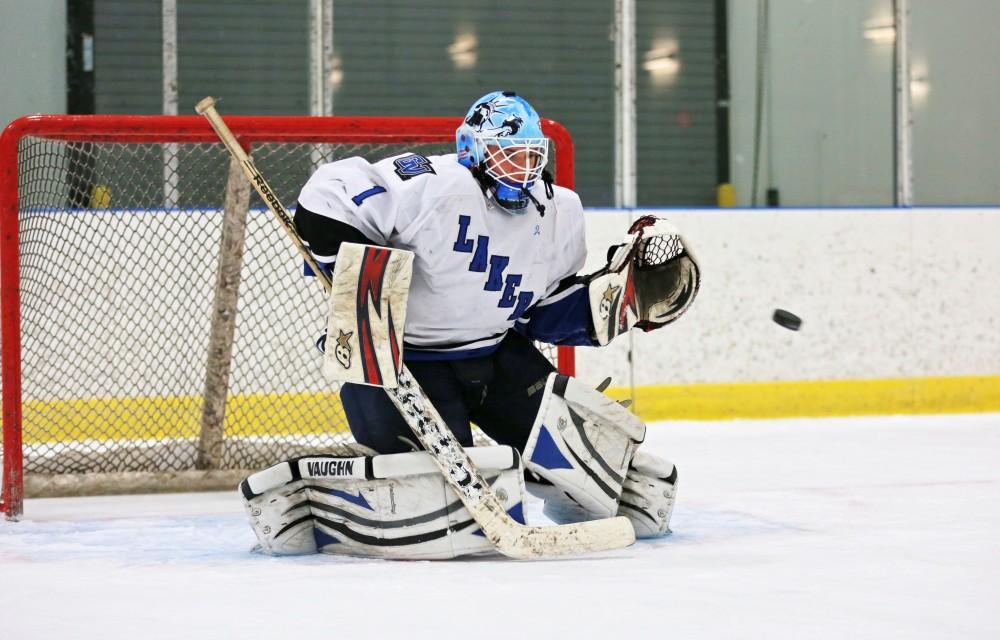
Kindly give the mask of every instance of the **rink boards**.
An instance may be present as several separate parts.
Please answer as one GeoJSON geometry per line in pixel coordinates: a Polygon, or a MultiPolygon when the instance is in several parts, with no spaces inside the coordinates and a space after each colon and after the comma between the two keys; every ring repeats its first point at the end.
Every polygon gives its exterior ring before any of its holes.
{"type": "MultiPolygon", "coordinates": [[[[600,267],[608,245],[618,242],[630,219],[647,212],[667,217],[680,227],[702,266],[702,291],[688,315],[660,331],[620,338],[607,349],[577,349],[577,375],[594,384],[611,374],[616,398],[633,397],[644,419],[749,417],[991,411],[1000,410],[1000,299],[992,292],[1000,278],[1000,209],[847,209],[587,211],[589,258],[585,273],[600,267]],[[799,333],[786,330],[769,320],[774,307],[790,309],[805,320],[799,333]]],[[[255,418],[242,423],[260,425],[260,433],[281,434],[329,432],[332,424],[289,424],[280,420],[295,406],[340,404],[333,394],[305,381],[317,328],[309,321],[297,322],[294,345],[278,340],[278,323],[288,323],[288,316],[274,315],[275,330],[259,326],[251,333],[253,354],[274,356],[256,378],[242,369],[239,392],[230,397],[227,412],[255,418]],[[298,364],[285,371],[278,366],[292,351],[298,364]]],[[[87,433],[88,415],[118,416],[115,437],[148,435],[143,425],[158,423],[158,437],[189,438],[197,434],[200,403],[197,387],[181,393],[147,393],[128,398],[110,398],[89,390],[85,375],[79,376],[73,397],[25,398],[25,417],[56,412],[73,417],[44,436],[44,441],[75,440],[87,433]],[[164,414],[180,416],[173,422],[163,422],[164,414]]],[[[141,234],[147,240],[157,233],[147,225],[183,223],[181,216],[145,215],[141,234]]],[[[193,295],[187,300],[193,311],[211,302],[193,295]]],[[[276,233],[266,241],[281,251],[286,240],[276,233]]],[[[286,274],[298,271],[291,250],[286,274]]],[[[114,332],[114,321],[94,329],[114,332]]],[[[58,354],[61,344],[46,345],[58,354]]],[[[176,372],[159,371],[167,379],[176,372]]]]}
{"type": "Polygon", "coordinates": [[[847,209],[734,209],[609,211],[588,209],[589,271],[602,262],[606,246],[616,240],[631,219],[647,212],[669,218],[680,228],[698,256],[703,276],[701,293],[689,313],[673,325],[651,333],[632,335],[633,360],[630,372],[627,336],[604,350],[578,350],[578,376],[594,381],[611,374],[619,388],[632,379],[639,413],[648,419],[1000,411],[1000,298],[994,293],[1000,278],[1000,208],[847,209]],[[801,330],[793,333],[770,321],[775,307],[788,309],[804,318],[801,330]]]}

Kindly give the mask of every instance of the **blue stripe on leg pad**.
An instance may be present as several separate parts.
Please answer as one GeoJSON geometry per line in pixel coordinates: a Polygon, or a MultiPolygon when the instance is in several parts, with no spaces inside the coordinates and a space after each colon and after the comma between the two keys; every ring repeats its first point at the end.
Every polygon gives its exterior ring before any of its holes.
{"type": "Polygon", "coordinates": [[[316,544],[318,549],[321,549],[326,546],[333,544],[340,544],[339,540],[328,534],[318,528],[314,528],[313,533],[316,544]]]}
{"type": "Polygon", "coordinates": [[[531,457],[531,462],[537,464],[546,469],[570,469],[574,468],[573,466],[559,450],[557,445],[545,426],[542,425],[533,451],[531,457]]]}

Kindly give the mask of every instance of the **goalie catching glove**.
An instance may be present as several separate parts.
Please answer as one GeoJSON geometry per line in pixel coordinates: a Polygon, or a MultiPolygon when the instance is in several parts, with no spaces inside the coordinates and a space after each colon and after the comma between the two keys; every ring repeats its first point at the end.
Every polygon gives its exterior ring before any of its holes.
{"type": "Polygon", "coordinates": [[[634,326],[645,331],[650,331],[674,321],[687,311],[697,294],[700,283],[700,271],[697,263],[676,227],[664,219],[644,215],[631,226],[623,244],[613,248],[606,267],[588,277],[588,291],[596,341],[602,346],[634,326]]]}

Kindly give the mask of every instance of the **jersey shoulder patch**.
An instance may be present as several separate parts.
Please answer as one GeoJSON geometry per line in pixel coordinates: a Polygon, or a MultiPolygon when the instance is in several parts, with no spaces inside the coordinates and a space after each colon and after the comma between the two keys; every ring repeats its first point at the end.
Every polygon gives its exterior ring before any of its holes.
{"type": "Polygon", "coordinates": [[[411,153],[395,159],[393,162],[395,173],[404,181],[423,174],[436,174],[430,160],[424,156],[415,153],[411,153]]]}

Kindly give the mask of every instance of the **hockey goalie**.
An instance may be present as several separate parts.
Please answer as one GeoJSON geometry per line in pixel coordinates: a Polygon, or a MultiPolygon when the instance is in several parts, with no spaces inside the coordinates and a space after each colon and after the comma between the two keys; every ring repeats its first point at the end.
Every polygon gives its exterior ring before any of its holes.
{"type": "Polygon", "coordinates": [[[677,471],[672,463],[640,449],[647,427],[622,405],[576,379],[558,374],[533,343],[600,347],[632,329],[649,331],[672,323],[689,309],[701,281],[697,262],[677,229],[665,220],[646,216],[631,226],[621,243],[610,248],[606,266],[593,274],[580,274],[586,255],[583,211],[578,195],[555,184],[545,170],[549,149],[536,110],[514,93],[496,91],[476,100],[456,132],[456,154],[438,156],[403,154],[372,163],[356,156],[321,166],[301,189],[294,217],[295,227],[318,264],[334,273],[327,330],[318,342],[327,378],[343,382],[340,396],[356,446],[351,456],[315,456],[284,461],[243,480],[239,489],[261,550],[271,554],[325,553],[407,559],[448,558],[494,550],[448,480],[415,438],[413,429],[387,394],[403,362],[511,516],[522,523],[526,481],[545,502],[545,514],[557,522],[588,521],[624,515],[640,538],[668,533],[677,485],[677,471]],[[473,423],[497,444],[473,447],[473,423]]]}

